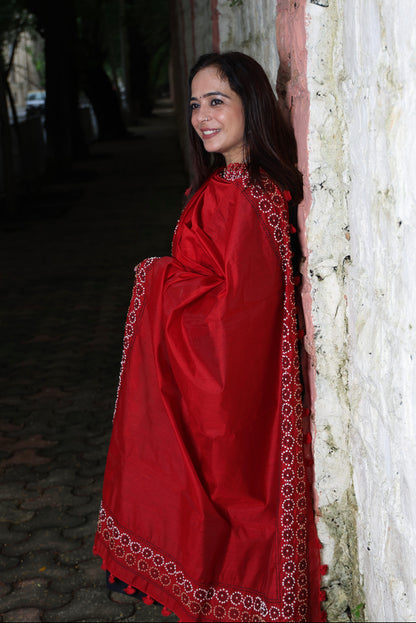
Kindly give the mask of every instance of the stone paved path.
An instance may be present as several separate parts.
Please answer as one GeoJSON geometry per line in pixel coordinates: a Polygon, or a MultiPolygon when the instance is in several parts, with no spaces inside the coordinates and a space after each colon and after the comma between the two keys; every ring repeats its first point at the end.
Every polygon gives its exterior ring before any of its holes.
{"type": "Polygon", "coordinates": [[[133,268],[142,258],[169,253],[172,234],[180,211],[183,192],[187,184],[172,117],[162,113],[135,129],[137,137],[118,142],[96,143],[91,147],[92,158],[77,165],[71,178],[45,187],[45,192],[29,205],[20,219],[4,223],[0,235],[0,324],[2,332],[0,351],[0,613],[1,621],[177,621],[177,617],[162,618],[160,606],[148,606],[128,595],[107,592],[99,560],[93,556],[92,549],[119,370],[124,323],[133,283],[133,268]]]}

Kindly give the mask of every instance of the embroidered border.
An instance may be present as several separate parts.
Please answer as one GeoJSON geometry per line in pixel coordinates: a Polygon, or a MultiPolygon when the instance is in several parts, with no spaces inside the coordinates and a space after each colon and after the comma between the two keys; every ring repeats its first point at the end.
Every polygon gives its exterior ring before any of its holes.
{"type": "Polygon", "coordinates": [[[101,505],[97,530],[107,547],[120,562],[162,588],[170,591],[177,600],[195,616],[201,615],[213,617],[207,620],[232,621],[266,621],[268,616],[272,621],[280,621],[280,610],[274,605],[268,604],[259,596],[251,593],[219,586],[200,586],[191,581],[180,567],[164,553],[157,551],[144,541],[137,538],[133,539],[126,531],[117,525],[117,521],[101,505]]]}
{"type": "Polygon", "coordinates": [[[128,311],[124,334],[122,355],[120,367],[119,380],[116,396],[113,419],[114,420],[116,414],[121,385],[124,368],[127,357],[127,353],[134,333],[135,324],[143,312],[146,292],[146,282],[148,273],[155,260],[160,259],[157,257],[152,257],[144,260],[135,267],[135,282],[133,288],[131,299],[128,311]]]}
{"type": "Polygon", "coordinates": [[[282,380],[281,401],[282,407],[281,430],[281,455],[284,466],[281,474],[278,534],[282,535],[279,544],[280,557],[283,562],[281,580],[283,605],[278,615],[285,620],[305,621],[307,614],[308,588],[307,563],[307,521],[306,508],[307,480],[303,454],[302,399],[302,387],[300,377],[300,364],[297,345],[298,336],[291,247],[288,209],[285,196],[271,179],[265,175],[262,180],[262,186],[252,183],[246,166],[238,163],[228,166],[220,175],[226,180],[238,184],[263,222],[275,248],[281,259],[285,282],[285,290],[282,351],[282,380]]]}

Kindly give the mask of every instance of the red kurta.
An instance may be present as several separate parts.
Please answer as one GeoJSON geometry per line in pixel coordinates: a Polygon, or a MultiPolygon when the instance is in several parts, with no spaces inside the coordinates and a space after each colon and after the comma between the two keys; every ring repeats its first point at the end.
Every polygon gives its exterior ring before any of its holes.
{"type": "Polygon", "coordinates": [[[318,544],[311,505],[311,487],[306,474],[303,446],[303,411],[297,342],[298,337],[290,245],[287,203],[277,186],[266,177],[264,189],[250,183],[245,165],[232,165],[214,174],[189,201],[176,228],[171,257],[147,259],[136,268],[136,278],[126,324],[120,380],[95,546],[106,570],[172,609],[184,621],[320,621],[318,544]]]}

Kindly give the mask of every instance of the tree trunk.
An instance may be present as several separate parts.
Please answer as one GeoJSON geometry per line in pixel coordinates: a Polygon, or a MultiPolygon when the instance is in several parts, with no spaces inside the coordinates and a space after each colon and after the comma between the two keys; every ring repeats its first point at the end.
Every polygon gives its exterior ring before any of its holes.
{"type": "Polygon", "coordinates": [[[5,209],[7,214],[13,214],[16,209],[17,198],[15,173],[13,163],[12,139],[6,96],[7,91],[6,84],[6,76],[2,54],[0,52],[0,146],[5,199],[5,209]]]}
{"type": "Polygon", "coordinates": [[[13,127],[17,142],[18,154],[18,158],[20,165],[20,180],[23,184],[27,185],[27,160],[26,155],[24,151],[21,130],[14,100],[13,95],[7,78],[5,81],[6,93],[12,113],[13,121],[13,127]]]}
{"type": "Polygon", "coordinates": [[[65,170],[76,156],[83,155],[87,151],[78,116],[78,95],[76,65],[76,22],[72,0],[61,2],[54,0],[48,0],[46,9],[45,22],[46,99],[46,127],[48,143],[48,153],[49,163],[56,171],[65,170]]]}

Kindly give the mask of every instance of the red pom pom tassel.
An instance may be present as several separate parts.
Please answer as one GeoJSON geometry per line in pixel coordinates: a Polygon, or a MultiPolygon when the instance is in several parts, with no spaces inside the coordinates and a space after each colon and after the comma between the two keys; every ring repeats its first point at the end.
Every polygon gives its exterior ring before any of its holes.
{"type": "Polygon", "coordinates": [[[304,434],[304,443],[309,444],[312,442],[312,437],[311,433],[308,432],[305,436],[304,434]]]}
{"type": "Polygon", "coordinates": [[[136,590],[135,588],[130,585],[128,585],[124,590],[125,593],[131,595],[135,594],[136,590]]]}
{"type": "Polygon", "coordinates": [[[297,232],[297,229],[291,224],[289,225],[290,233],[293,234],[297,232]]]}
{"type": "Polygon", "coordinates": [[[141,599],[147,605],[152,605],[154,603],[154,599],[149,595],[147,595],[141,599]]]}
{"type": "Polygon", "coordinates": [[[319,598],[321,602],[325,601],[327,597],[326,592],[325,590],[321,589],[320,592],[319,598]]]}
{"type": "Polygon", "coordinates": [[[301,281],[301,277],[298,275],[297,274],[294,278],[294,285],[297,286],[299,285],[301,281]]]}
{"type": "Polygon", "coordinates": [[[290,191],[286,190],[283,191],[283,196],[284,198],[287,202],[291,200],[292,198],[290,191]]]}
{"type": "Polygon", "coordinates": [[[323,576],[327,574],[328,572],[328,565],[321,565],[320,568],[320,575],[323,576]]]}
{"type": "Polygon", "coordinates": [[[115,582],[115,578],[113,574],[110,574],[109,579],[109,583],[113,584],[115,582]]]}
{"type": "Polygon", "coordinates": [[[162,616],[167,617],[171,615],[173,613],[165,606],[164,606],[161,612],[162,616]]]}
{"type": "Polygon", "coordinates": [[[327,614],[325,610],[322,610],[321,613],[321,622],[323,623],[327,623],[327,614]]]}

